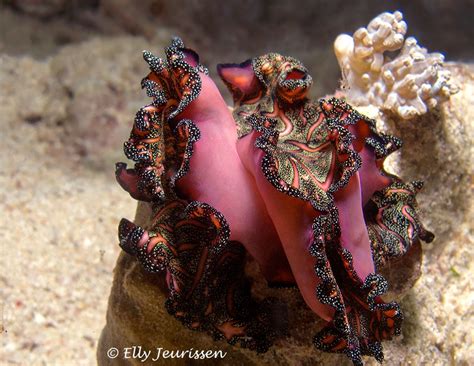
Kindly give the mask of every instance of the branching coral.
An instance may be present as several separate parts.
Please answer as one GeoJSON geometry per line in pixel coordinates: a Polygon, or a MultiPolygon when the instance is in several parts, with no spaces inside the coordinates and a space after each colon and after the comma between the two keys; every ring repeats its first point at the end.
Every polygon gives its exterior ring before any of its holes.
{"type": "Polygon", "coordinates": [[[269,302],[258,303],[251,298],[249,280],[244,277],[245,251],[256,260],[269,285],[297,286],[308,306],[329,324],[313,338],[315,346],[325,351],[345,353],[357,366],[362,364],[362,355],[370,355],[381,361],[383,357],[381,342],[399,334],[403,317],[397,302],[385,303],[381,297],[388,288],[387,281],[378,273],[391,259],[405,255],[420,240],[431,241],[434,237],[422,227],[416,211],[415,192],[422,187],[419,182],[406,183],[382,170],[385,156],[402,146],[398,138],[377,132],[375,121],[360,114],[345,102],[336,98],[314,102],[306,98],[313,79],[297,59],[272,53],[238,64],[219,65],[218,72],[233,95],[234,105],[232,114],[194,51],[186,48],[180,39],[174,39],[166,51],[166,60],[144,53],[151,72],[141,83],[153,101],[137,113],[130,138],[125,144],[125,155],[136,162],[133,169],[127,169],[125,163],[117,163],[117,180],[134,198],[149,202],[153,212],[150,227],[142,229],[124,218],[119,227],[120,246],[128,253],[137,257],[147,270],[165,275],[168,290],[167,310],[187,326],[262,352],[267,350],[276,334],[271,321],[269,302]]]}
{"type": "Polygon", "coordinates": [[[450,73],[443,68],[444,55],[437,53],[428,53],[427,49],[420,47],[414,37],[405,38],[407,27],[401,12],[397,11],[393,13],[382,13],[371,21],[366,28],[360,28],[351,36],[344,34],[337,37],[334,44],[335,53],[342,71],[343,78],[342,85],[348,100],[358,105],[372,105],[384,110],[390,110],[405,120],[426,113],[428,109],[433,108],[457,91],[457,86],[450,84],[450,73]],[[393,59],[389,55],[398,52],[393,59]]]}

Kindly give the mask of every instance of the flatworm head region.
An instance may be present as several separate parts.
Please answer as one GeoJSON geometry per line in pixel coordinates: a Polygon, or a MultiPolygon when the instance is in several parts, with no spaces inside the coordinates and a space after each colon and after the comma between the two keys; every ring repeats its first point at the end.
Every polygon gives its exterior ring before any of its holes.
{"type": "Polygon", "coordinates": [[[424,229],[417,214],[415,194],[422,187],[420,182],[406,183],[382,170],[385,156],[401,147],[401,140],[378,132],[375,121],[363,116],[342,100],[333,98],[312,102],[307,96],[313,80],[304,65],[294,58],[272,53],[238,64],[220,64],[217,71],[233,95],[234,105],[231,113],[195,51],[185,48],[181,39],[174,39],[166,50],[166,60],[143,52],[151,72],[141,83],[153,101],[137,113],[130,137],[124,146],[126,156],[135,162],[134,169],[127,169],[126,163],[118,163],[116,169],[117,181],[136,199],[149,202],[153,213],[149,227],[142,228],[123,218],[119,227],[120,246],[129,254],[137,257],[146,270],[165,276],[168,289],[167,310],[191,329],[206,331],[214,337],[262,352],[267,350],[278,333],[271,320],[271,300],[256,302],[250,294],[251,281],[243,275],[247,252],[255,259],[269,284],[296,285],[310,308],[329,323],[312,339],[315,346],[323,351],[345,353],[357,365],[362,365],[362,355],[370,355],[381,361],[383,357],[381,342],[399,334],[403,316],[397,302],[385,303],[381,296],[387,291],[388,283],[379,272],[394,258],[404,257],[419,240],[432,241],[432,234],[424,229]]]}

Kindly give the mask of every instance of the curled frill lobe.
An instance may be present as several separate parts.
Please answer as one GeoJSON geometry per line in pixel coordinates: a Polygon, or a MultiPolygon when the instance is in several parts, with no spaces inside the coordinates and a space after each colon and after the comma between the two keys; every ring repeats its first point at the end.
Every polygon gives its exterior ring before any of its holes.
{"type": "Polygon", "coordinates": [[[169,294],[167,304],[168,310],[192,329],[206,330],[214,336],[262,351],[267,349],[273,336],[266,307],[253,301],[243,271],[246,250],[259,264],[263,274],[271,284],[290,284],[295,281],[310,308],[328,321],[328,326],[315,337],[314,342],[319,349],[345,353],[357,364],[361,364],[361,355],[373,355],[379,360],[383,358],[380,342],[399,332],[402,315],[397,304],[383,302],[379,296],[386,291],[387,283],[381,276],[373,273],[394,257],[401,256],[419,239],[430,240],[430,234],[423,229],[416,213],[415,191],[420,186],[414,183],[407,185],[382,171],[383,158],[401,145],[397,139],[377,133],[374,122],[359,114],[345,103],[335,98],[312,103],[306,97],[312,81],[304,66],[293,58],[270,54],[239,64],[228,64],[218,67],[219,74],[232,92],[235,104],[233,116],[194,51],[185,48],[181,40],[175,39],[166,51],[166,60],[143,53],[152,71],[141,83],[154,102],[138,111],[130,138],[124,145],[127,157],[135,161],[134,169],[127,169],[124,163],[117,164],[117,180],[134,198],[150,202],[155,216],[147,230],[125,220],[120,223],[119,235],[122,248],[139,259],[147,270],[166,274],[169,294]]]}
{"type": "Polygon", "coordinates": [[[234,115],[239,131],[238,152],[244,164],[256,179],[258,188],[277,230],[301,292],[308,305],[323,318],[332,321],[314,340],[317,347],[327,351],[344,352],[357,364],[361,363],[361,355],[371,355],[381,360],[383,356],[380,342],[399,333],[402,316],[397,303],[385,304],[380,297],[387,289],[386,281],[379,275],[373,273],[376,266],[381,266],[388,257],[403,255],[422,231],[414,209],[414,198],[401,208],[398,201],[379,209],[412,218],[409,236],[403,236],[405,246],[394,248],[393,241],[389,244],[379,238],[389,230],[378,214],[367,228],[364,207],[374,194],[382,190],[388,191],[397,180],[383,171],[383,159],[402,144],[392,136],[380,134],[375,130],[375,122],[359,114],[344,102],[337,99],[323,100],[317,105],[307,100],[306,96],[311,80],[302,64],[292,58],[269,53],[248,63],[220,65],[217,70],[234,96],[234,115]],[[374,255],[376,263],[371,259],[373,250],[380,252],[374,255]],[[385,246],[393,248],[389,255],[385,246]]]}
{"type": "Polygon", "coordinates": [[[150,225],[151,230],[145,230],[123,218],[119,226],[120,245],[126,252],[137,257],[147,271],[159,273],[165,273],[168,292],[166,304],[167,310],[191,329],[206,331],[216,339],[224,338],[231,343],[239,342],[243,346],[265,352],[269,344],[268,336],[270,332],[266,323],[261,319],[265,311],[251,299],[248,282],[244,275],[243,269],[245,254],[243,246],[236,242],[229,241],[229,228],[223,216],[209,205],[195,201],[190,203],[183,200],[170,200],[156,209],[150,225]]]}
{"type": "Polygon", "coordinates": [[[401,257],[409,252],[412,246],[422,240],[429,243],[433,241],[434,237],[432,233],[425,229],[418,216],[416,209],[416,194],[422,187],[422,182],[418,181],[414,181],[410,183],[404,183],[399,180],[394,180],[391,184],[382,190],[376,192],[367,204],[365,208],[368,233],[371,239],[374,261],[378,268],[383,268],[390,260],[401,257]]]}

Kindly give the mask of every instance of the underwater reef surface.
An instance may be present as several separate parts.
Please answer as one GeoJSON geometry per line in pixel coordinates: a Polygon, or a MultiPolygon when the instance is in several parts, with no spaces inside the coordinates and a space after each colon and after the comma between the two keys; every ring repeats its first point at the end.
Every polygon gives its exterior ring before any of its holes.
{"type": "MultiPolygon", "coordinates": [[[[165,43],[148,42],[139,37],[123,37],[114,39],[98,39],[62,48],[56,56],[41,62],[28,57],[0,56],[1,168],[1,207],[6,214],[0,224],[3,254],[0,261],[3,305],[3,331],[0,358],[8,364],[66,362],[94,364],[98,336],[105,320],[106,299],[118,250],[116,246],[116,224],[122,215],[133,217],[134,204],[115,183],[112,171],[104,168],[121,156],[120,144],[127,136],[131,117],[145,99],[136,82],[146,70],[138,53],[143,49],[161,49],[165,43]],[[108,131],[108,135],[93,133],[94,129],[108,131]]],[[[404,147],[391,163],[392,169],[406,180],[423,178],[427,183],[418,197],[425,224],[437,233],[435,243],[425,245],[421,279],[400,303],[406,316],[402,336],[385,344],[385,365],[414,364],[453,364],[468,365],[474,363],[471,329],[467,324],[472,323],[473,266],[472,231],[472,165],[474,71],[472,65],[449,65],[454,81],[463,87],[437,114],[424,117],[412,124],[389,122],[387,128],[405,141],[404,147]]],[[[204,336],[182,329],[181,324],[165,312],[158,293],[142,293],[142,281],[152,283],[152,279],[127,257],[120,255],[112,296],[123,296],[117,306],[130,306],[123,291],[135,295],[135,305],[144,306],[146,319],[135,313],[109,313],[109,320],[117,322],[103,338],[117,345],[134,342],[172,347],[179,338],[183,345],[196,348],[198,339],[203,348],[215,348],[204,336]],[[160,316],[166,327],[155,327],[160,316]],[[133,327],[140,323],[139,332],[133,327]]],[[[289,311],[292,333],[285,343],[277,344],[270,353],[261,356],[223,344],[218,347],[229,352],[226,361],[237,359],[248,365],[260,362],[350,364],[344,356],[318,353],[307,340],[316,333],[311,312],[289,311]]],[[[292,309],[300,309],[305,303],[289,289],[282,295],[292,309]]],[[[257,279],[256,296],[275,295],[264,291],[265,282],[257,279]]]]}

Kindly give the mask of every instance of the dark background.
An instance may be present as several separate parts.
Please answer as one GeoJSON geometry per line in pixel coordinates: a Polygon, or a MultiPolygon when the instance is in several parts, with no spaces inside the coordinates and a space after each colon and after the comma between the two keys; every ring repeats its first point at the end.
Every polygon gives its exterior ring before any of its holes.
{"type": "Polygon", "coordinates": [[[182,37],[186,44],[198,51],[203,62],[214,72],[216,63],[241,61],[271,51],[291,55],[303,61],[316,81],[313,94],[331,93],[338,84],[339,70],[332,49],[332,43],[337,35],[344,32],[351,34],[358,28],[366,25],[374,17],[384,11],[402,10],[408,25],[407,35],[416,37],[421,45],[431,50],[444,53],[449,61],[472,61],[474,57],[472,42],[474,31],[472,20],[474,13],[474,0],[411,0],[390,1],[370,0],[362,1],[316,0],[295,1],[243,0],[220,1],[150,0],[137,1],[129,0],[2,0],[0,8],[0,52],[17,55],[28,54],[38,58],[45,58],[64,45],[98,36],[131,34],[152,39],[165,31],[182,37]]]}

